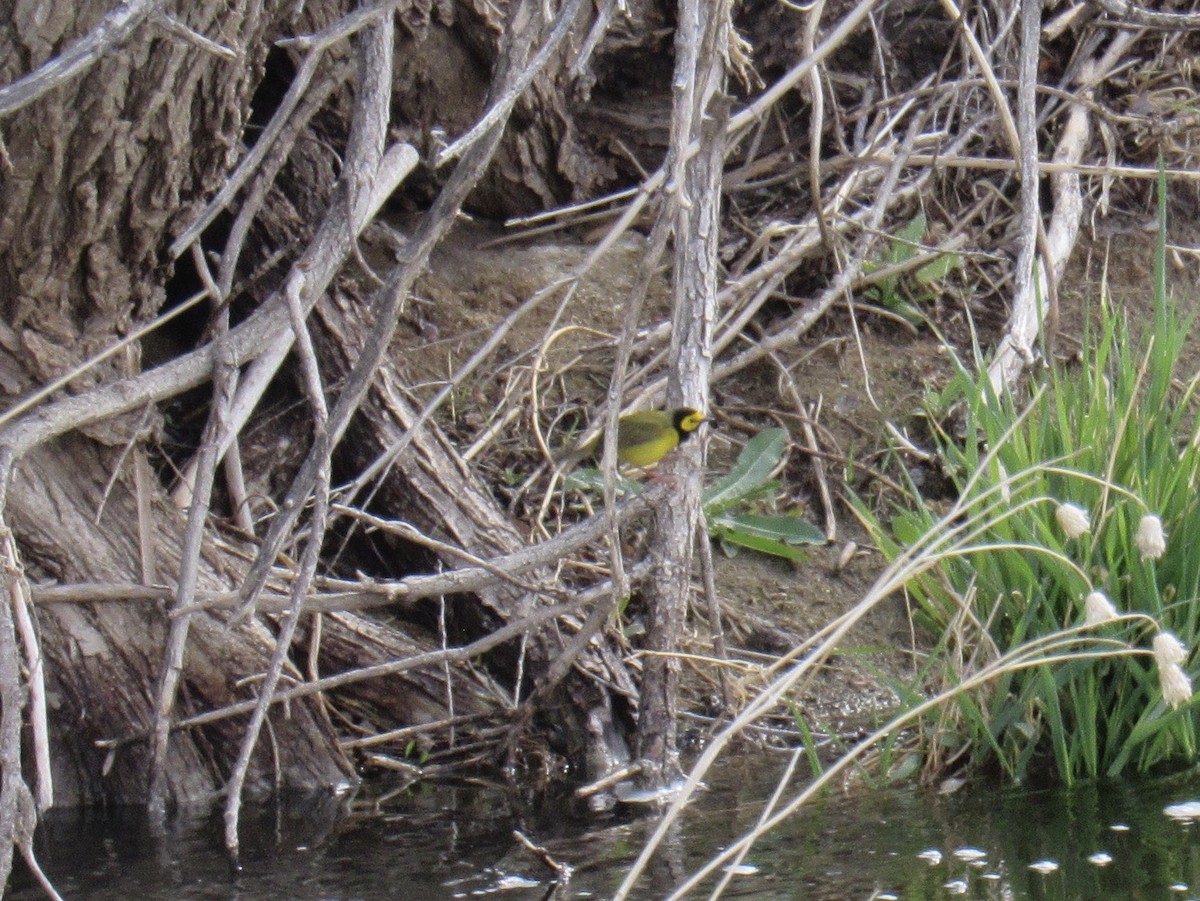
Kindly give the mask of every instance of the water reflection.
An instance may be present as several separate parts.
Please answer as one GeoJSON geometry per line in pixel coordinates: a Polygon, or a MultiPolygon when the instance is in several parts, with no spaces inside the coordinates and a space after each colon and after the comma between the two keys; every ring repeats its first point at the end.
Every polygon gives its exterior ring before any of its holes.
{"type": "MultiPolygon", "coordinates": [[[[516,828],[574,872],[562,898],[606,897],[615,889],[655,823],[645,807],[620,809],[598,820],[566,794],[534,804],[520,793],[494,786],[414,786],[398,793],[376,784],[353,798],[293,798],[247,808],[243,816],[242,869],[231,873],[222,849],[220,810],[178,815],[166,836],[153,836],[140,810],[53,814],[37,832],[37,853],[48,874],[67,899],[331,899],[544,898],[554,889],[554,874],[512,836],[516,828]]],[[[1019,899],[1200,898],[1200,842],[1195,821],[1171,819],[1163,808],[1200,798],[1200,773],[1185,779],[1043,792],[967,788],[949,797],[913,790],[860,791],[824,800],[755,844],[725,897],[767,899],[1019,899]]],[[[753,825],[782,765],[775,759],[739,760],[709,778],[710,790],[697,798],[634,893],[637,898],[662,898],[720,848],[727,847],[753,825]]],[[[10,897],[24,901],[42,896],[23,872],[16,873],[10,897]]]]}

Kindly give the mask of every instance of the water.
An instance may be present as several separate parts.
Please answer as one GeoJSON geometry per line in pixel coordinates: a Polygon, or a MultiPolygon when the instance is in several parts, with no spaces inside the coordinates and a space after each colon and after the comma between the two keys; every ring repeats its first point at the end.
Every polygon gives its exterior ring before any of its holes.
{"type": "MultiPolygon", "coordinates": [[[[600,898],[612,895],[656,821],[645,809],[625,809],[597,818],[566,795],[533,806],[521,793],[495,786],[418,786],[394,793],[374,784],[353,799],[297,798],[245,808],[242,868],[232,873],[223,851],[219,810],[177,816],[167,836],[153,837],[140,810],[52,814],[36,835],[38,860],[67,899],[185,899],[368,901],[376,899],[545,898],[554,885],[548,870],[512,838],[516,828],[575,871],[561,898],[600,898]]],[[[1199,774],[1163,782],[1046,792],[1004,791],[970,786],[947,798],[915,789],[867,791],[829,797],[759,841],[746,859],[751,871],[736,877],[725,897],[765,899],[1120,899],[1200,899],[1200,827],[1176,822],[1163,812],[1172,803],[1200,799],[1199,774]],[[1048,861],[1045,873],[1030,867],[1048,861]]],[[[661,898],[719,848],[728,846],[756,820],[779,760],[732,760],[690,808],[634,892],[634,898],[661,898]]],[[[19,865],[9,897],[25,901],[42,897],[19,865]]]]}

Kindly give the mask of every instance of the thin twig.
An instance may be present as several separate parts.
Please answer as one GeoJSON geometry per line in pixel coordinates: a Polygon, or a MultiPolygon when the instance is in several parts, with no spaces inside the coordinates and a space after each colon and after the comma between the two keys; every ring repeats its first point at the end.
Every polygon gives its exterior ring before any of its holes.
{"type": "MultiPolygon", "coordinates": [[[[1032,359],[1032,344],[1040,334],[1049,346],[1051,336],[1045,333],[1043,326],[1047,311],[1054,308],[1040,289],[1043,282],[1036,270],[1039,231],[1041,227],[1040,186],[1037,168],[1039,154],[1036,109],[1037,64],[1040,46],[1041,0],[1020,0],[1021,30],[1016,124],[1020,146],[1020,173],[1019,250],[1016,264],[1010,326],[996,353],[996,360],[990,369],[993,387],[999,393],[1012,386],[1024,363],[1032,359]]],[[[1042,267],[1052,264],[1047,253],[1042,260],[1042,267]]]]}
{"type": "Polygon", "coordinates": [[[513,830],[513,836],[548,868],[556,874],[556,881],[560,887],[569,884],[573,871],[570,865],[556,860],[546,848],[536,845],[531,841],[519,830],[513,830]]]}
{"type": "MultiPolygon", "coordinates": [[[[316,581],[325,593],[312,595],[306,600],[306,610],[321,612],[353,611],[385,606],[409,604],[421,599],[447,594],[464,594],[474,592],[495,583],[502,572],[509,580],[523,572],[556,563],[600,539],[609,526],[603,518],[594,517],[582,521],[553,538],[471,566],[441,573],[410,576],[397,581],[353,580],[323,578],[316,581]]],[[[175,594],[171,588],[130,583],[82,583],[66,585],[41,585],[32,587],[32,599],[35,604],[71,603],[155,602],[171,598],[175,594]]],[[[200,610],[235,609],[238,605],[239,592],[196,590],[194,606],[175,615],[182,615],[200,610]]],[[[665,486],[657,486],[620,504],[619,520],[623,523],[661,503],[667,490],[665,486]]],[[[260,599],[260,609],[266,613],[281,613],[286,607],[287,596],[266,592],[260,599]]]]}
{"type": "Polygon", "coordinates": [[[153,22],[161,27],[169,33],[206,52],[227,60],[238,60],[238,53],[232,49],[213,40],[191,28],[177,18],[164,12],[159,12],[153,17],[153,22]]]}
{"type": "MultiPolygon", "coordinates": [[[[234,371],[229,361],[213,355],[213,404],[198,458],[197,479],[192,491],[187,524],[180,552],[180,573],[172,608],[176,614],[193,606],[204,537],[207,531],[210,499],[218,463],[216,444],[231,402],[234,371]]],[[[182,672],[187,640],[190,627],[190,616],[185,613],[171,618],[159,684],[152,741],[148,807],[152,821],[160,830],[165,825],[167,780],[167,759],[171,717],[182,672]]],[[[219,318],[218,329],[228,326],[226,312],[219,318]]],[[[223,348],[223,335],[219,335],[216,348],[223,348]]]]}
{"type": "MultiPolygon", "coordinates": [[[[323,462],[316,474],[309,528],[299,572],[292,587],[292,596],[265,675],[259,688],[258,701],[246,727],[238,757],[227,780],[224,818],[226,847],[236,858],[240,845],[238,830],[242,790],[258,740],[274,695],[290,651],[309,587],[315,575],[326,533],[330,486],[331,452],[328,442],[328,411],[318,364],[306,321],[301,297],[304,277],[302,271],[294,269],[285,290],[295,346],[299,357],[302,382],[313,415],[314,449],[320,452],[323,462]]],[[[391,81],[394,24],[391,17],[385,17],[364,34],[360,72],[378,71],[380,80],[391,81]]]]}
{"type": "Polygon", "coordinates": [[[189,247],[233,200],[237,193],[255,172],[272,147],[304,96],[310,83],[314,77],[322,58],[322,53],[318,51],[308,55],[293,79],[286,93],[259,138],[234,171],[226,179],[217,193],[193,223],[184,230],[169,248],[170,255],[176,259],[189,247]]]}

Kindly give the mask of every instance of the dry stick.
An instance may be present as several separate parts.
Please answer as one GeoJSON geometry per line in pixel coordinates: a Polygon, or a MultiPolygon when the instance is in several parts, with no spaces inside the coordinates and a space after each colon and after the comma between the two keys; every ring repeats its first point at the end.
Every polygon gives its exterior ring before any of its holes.
{"type": "Polygon", "coordinates": [[[761,94],[751,105],[731,117],[728,128],[731,138],[747,126],[756,122],[772,107],[792,90],[799,81],[807,76],[810,70],[822,62],[842,45],[869,14],[883,0],[860,0],[829,33],[825,40],[818,46],[813,54],[804,59],[773,84],[771,88],[761,94]]]}
{"type": "Polygon", "coordinates": [[[711,540],[702,520],[697,523],[696,541],[699,548],[703,582],[710,630],[710,640],[712,644],[714,656],[721,662],[717,667],[717,672],[724,711],[731,709],[733,703],[731,691],[724,663],[729,660],[720,607],[720,601],[715,582],[715,568],[713,558],[711,540]]]}
{"type": "MultiPolygon", "coordinates": [[[[216,444],[231,402],[234,370],[229,360],[217,357],[222,344],[219,339],[214,348],[213,371],[213,406],[199,453],[200,462],[181,551],[179,578],[171,609],[176,612],[193,605],[204,537],[208,522],[209,503],[217,465],[216,444]]],[[[166,770],[171,717],[182,672],[190,617],[184,615],[171,618],[160,681],[153,731],[148,808],[152,823],[160,831],[165,825],[167,779],[166,770]]]]}
{"type": "MultiPolygon", "coordinates": [[[[829,227],[824,212],[821,187],[821,140],[824,124],[824,96],[819,65],[814,65],[810,71],[809,78],[810,100],[812,107],[809,124],[809,163],[808,167],[810,195],[822,241],[828,250],[834,251],[829,227]]],[[[807,58],[813,55],[816,35],[825,4],[823,0],[814,0],[805,17],[805,24],[802,42],[802,52],[807,58]]]]}
{"type": "Polygon", "coordinates": [[[153,17],[153,23],[161,27],[169,33],[183,40],[204,51],[228,60],[235,60],[239,57],[237,52],[201,34],[188,26],[175,17],[160,11],[153,17]]]}
{"type": "MultiPolygon", "coordinates": [[[[603,518],[588,518],[551,539],[465,568],[436,574],[410,576],[398,581],[355,581],[324,578],[317,580],[329,593],[310,597],[306,602],[306,610],[324,612],[349,611],[401,604],[445,594],[466,594],[495,583],[500,574],[513,581],[519,573],[552,564],[599,540],[609,526],[603,518]]],[[[174,595],[171,588],[123,583],[79,583],[67,585],[45,585],[32,587],[32,601],[38,604],[58,603],[145,602],[168,599],[174,595]]],[[[642,495],[624,501],[620,506],[621,522],[640,515],[664,501],[666,486],[655,486],[642,495]]],[[[197,603],[176,616],[202,609],[232,609],[238,606],[239,593],[232,591],[196,591],[197,603]]],[[[268,594],[261,599],[260,611],[274,613],[286,610],[286,597],[268,594]]]]}
{"type": "Polygon", "coordinates": [[[282,39],[276,42],[279,47],[303,51],[331,46],[351,36],[374,21],[379,16],[391,13],[404,0],[382,0],[373,6],[365,4],[317,32],[311,34],[282,39]]]}
{"type": "Polygon", "coordinates": [[[496,714],[489,712],[466,714],[443,718],[435,721],[419,723],[365,736],[340,740],[338,744],[342,751],[370,747],[381,744],[392,743],[444,729],[449,731],[458,726],[471,725],[492,720],[496,714]]]}
{"type": "MultiPolygon", "coordinates": [[[[667,405],[687,404],[703,409],[707,403],[719,268],[717,254],[720,235],[721,178],[726,152],[728,102],[725,96],[725,53],[732,35],[729,1],[681,0],[675,42],[676,58],[671,142],[672,184],[675,189],[674,296],[668,366],[667,405]]],[[[683,449],[684,472],[676,465],[672,474],[678,482],[673,503],[658,512],[652,557],[656,562],[646,648],[655,653],[644,662],[638,735],[643,781],[656,789],[674,781],[680,773],[677,744],[679,663],[675,655],[681,643],[690,594],[695,536],[702,526],[700,473],[704,445],[683,449]]]]}
{"type": "MultiPolygon", "coordinates": [[[[359,233],[386,197],[378,179],[384,164],[392,160],[393,172],[407,174],[416,160],[411,150],[402,156],[383,152],[390,112],[391,82],[391,57],[389,48],[388,71],[382,72],[360,64],[359,90],[356,94],[354,119],[341,180],[341,203],[335,202],[330,208],[343,210],[344,218],[336,223],[329,217],[316,237],[318,244],[334,241],[343,259],[350,252],[359,233]]],[[[275,520],[255,563],[259,569],[246,574],[246,599],[238,618],[250,607],[287,536],[322,468],[319,447],[314,443],[300,472],[305,474],[302,487],[298,475],[284,503],[284,512],[275,520]]],[[[239,413],[247,418],[295,340],[295,330],[289,330],[248,378],[239,413]]],[[[314,281],[303,259],[294,269],[305,277],[294,283],[290,277],[288,283],[304,294],[300,312],[307,313],[329,284],[329,277],[314,281]]],[[[328,437],[330,450],[336,446],[353,411],[342,404],[349,396],[343,393],[331,418],[335,425],[328,437]]],[[[389,329],[395,329],[398,305],[404,298],[390,295],[392,309],[376,322],[389,324],[389,329]]],[[[360,389],[365,393],[361,366],[356,365],[360,389]]]]}
{"type": "MultiPolygon", "coordinates": [[[[457,742],[454,721],[456,715],[455,694],[453,690],[453,678],[450,664],[447,660],[442,667],[442,672],[445,688],[445,700],[447,713],[451,723],[448,731],[447,742],[448,750],[452,751],[456,749],[457,742]]],[[[438,635],[440,647],[444,650],[449,647],[446,616],[447,605],[445,596],[440,596],[438,606],[438,635]]]]}
{"type": "Polygon", "coordinates": [[[24,649],[26,677],[29,692],[28,703],[35,767],[36,812],[39,814],[53,805],[53,787],[47,712],[47,697],[43,659],[37,634],[29,609],[31,592],[28,582],[20,562],[17,549],[11,532],[5,530],[3,540],[3,565],[6,571],[9,590],[6,601],[11,603],[12,614],[24,649]]]}
{"type": "MultiPolygon", "coordinates": [[[[790,784],[796,769],[807,749],[802,743],[794,749],[786,767],[778,779],[775,790],[762,808],[758,817],[755,829],[762,829],[764,823],[768,821],[770,815],[778,806],[786,787],[790,784]]],[[[726,867],[721,879],[710,897],[715,898],[719,897],[730,882],[740,870],[742,864],[750,849],[748,844],[736,856],[731,864],[726,867]]]]}
{"type": "MultiPolygon", "coordinates": [[[[1021,29],[1017,94],[1017,123],[1020,170],[1019,249],[1014,276],[1013,298],[1009,324],[998,345],[989,368],[989,374],[993,389],[1000,395],[1005,388],[1014,384],[1024,366],[1033,356],[1032,345],[1040,333],[1049,348],[1053,337],[1043,327],[1048,310],[1052,309],[1042,289],[1043,280],[1037,271],[1038,234],[1042,219],[1039,194],[1040,184],[1037,168],[1039,153],[1037,127],[1036,92],[1038,55],[1040,47],[1040,26],[1041,0],[1020,0],[1021,29]]],[[[1049,254],[1043,254],[1042,266],[1050,265],[1049,254]]]]}
{"type": "MultiPolygon", "coordinates": [[[[1116,165],[1083,164],[1077,161],[1053,160],[1038,162],[1038,170],[1041,175],[1068,174],[1087,176],[1150,180],[1158,179],[1159,173],[1156,168],[1116,165]]],[[[958,156],[951,154],[937,154],[915,153],[908,156],[909,164],[990,171],[1018,171],[1020,163],[1011,159],[990,157],[958,156]]],[[[1185,170],[1174,168],[1166,168],[1163,174],[1170,180],[1189,182],[1200,181],[1200,170],[1185,170]]],[[[867,165],[893,162],[895,158],[893,154],[881,151],[854,160],[854,165],[867,165]]],[[[1080,98],[1076,103],[1081,106],[1087,107],[1087,98],[1080,98]]],[[[1089,86],[1094,87],[1095,82],[1088,82],[1089,86]]]]}
{"type": "Polygon", "coordinates": [[[812,464],[825,514],[825,536],[827,541],[832,542],[837,541],[837,521],[832,497],[827,478],[825,460],[821,454],[814,426],[819,417],[821,404],[819,400],[810,407],[801,404],[799,409],[803,417],[801,423],[805,438],[806,448],[810,453],[812,464]]]}
{"type": "MultiPolygon", "coordinates": [[[[1090,137],[1090,115],[1086,104],[1073,104],[1058,139],[1053,161],[1063,166],[1052,179],[1054,207],[1047,233],[1048,250],[1044,255],[1043,272],[1039,271],[1037,281],[1027,286],[1026,290],[1031,296],[1044,285],[1043,274],[1055,280],[1061,276],[1077,237],[1083,213],[1083,204],[1079,177],[1072,165],[1080,159],[1090,137]]],[[[1115,36],[1111,45],[1100,59],[1087,60],[1081,68],[1079,82],[1082,90],[1088,94],[1134,39],[1133,35],[1126,33],[1115,36]]],[[[1023,358],[1014,345],[1020,336],[1011,343],[1006,334],[989,369],[989,377],[993,385],[1011,384],[1022,368],[1023,358]]],[[[1036,303],[1036,296],[1029,302],[1036,303]]],[[[1016,312],[1014,300],[1014,320],[1016,312]]]]}
{"type": "Polygon", "coordinates": [[[250,496],[245,479],[245,472],[239,446],[235,439],[222,459],[222,468],[230,503],[233,524],[253,540],[256,532],[250,496]]]}
{"type": "Polygon", "coordinates": [[[633,778],[641,773],[642,769],[641,764],[636,762],[619,767],[594,781],[578,787],[574,792],[574,796],[578,798],[587,798],[607,790],[620,783],[633,778]]]}
{"type": "Polygon", "coordinates": [[[35,71],[0,89],[0,117],[17,111],[52,90],[80,74],[126,40],[147,16],[156,13],[164,4],[163,0],[133,0],[120,5],[109,13],[87,34],[62,53],[49,60],[35,71]]]}
{"type": "MultiPolygon", "coordinates": [[[[370,316],[379,326],[370,332],[329,417],[329,447],[336,447],[354,414],[362,402],[387,351],[398,322],[399,311],[417,277],[425,268],[432,250],[450,228],[461,205],[489,163],[502,135],[504,120],[500,120],[485,139],[474,144],[467,150],[409,243],[405,259],[372,298],[370,316]]],[[[300,513],[314,483],[320,462],[311,450],[292,483],[280,512],[273,521],[259,553],[246,578],[243,594],[245,600],[239,616],[249,612],[266,583],[275,559],[300,513]]],[[[506,32],[506,49],[501,61],[502,70],[512,70],[528,49],[529,40],[522,41],[529,22],[528,7],[532,0],[526,0],[514,14],[513,21],[523,25],[506,32]]],[[[397,443],[406,447],[431,412],[427,407],[397,443]]],[[[512,72],[502,71],[498,83],[504,85],[512,72]]]]}
{"type": "MultiPolygon", "coordinates": [[[[627,597],[630,583],[644,579],[651,571],[650,561],[639,561],[627,573],[622,567],[620,575],[623,581],[619,584],[615,575],[609,580],[610,588],[600,602],[596,603],[575,636],[566,644],[550,666],[539,678],[535,689],[523,702],[525,707],[529,709],[536,707],[538,701],[548,696],[567,674],[591,641],[608,623],[621,598],[627,597]]],[[[619,550],[612,554],[614,560],[621,556],[619,550]]]]}
{"type": "Polygon", "coordinates": [[[443,555],[457,557],[465,561],[470,565],[487,571],[500,580],[508,582],[523,591],[531,593],[545,592],[546,588],[519,579],[512,573],[459,547],[433,538],[425,534],[407,522],[383,519],[358,509],[335,503],[332,512],[350,517],[357,520],[371,528],[397,535],[407,541],[424,546],[443,555]]]}
{"type": "Polygon", "coordinates": [[[161,483],[153,469],[143,446],[134,455],[134,488],[136,508],[140,570],[139,574],[143,584],[151,585],[158,584],[158,534],[153,525],[153,500],[161,483]]]}
{"type": "Polygon", "coordinates": [[[542,846],[536,845],[519,830],[513,830],[513,837],[549,869],[555,873],[557,889],[564,889],[569,884],[573,871],[569,864],[555,860],[549,850],[542,846]]]}
{"type": "Polygon", "coordinates": [[[800,419],[805,441],[805,449],[811,453],[811,463],[825,515],[825,536],[827,541],[832,542],[836,540],[837,530],[837,522],[826,473],[826,464],[821,454],[813,424],[819,416],[820,401],[815,402],[811,411],[801,396],[789,369],[774,353],[768,357],[781,371],[781,385],[785,388],[800,419]]]}
{"type": "Polygon", "coordinates": [[[486,113],[466,132],[439,153],[434,168],[438,168],[459,157],[485,134],[502,123],[506,123],[516,102],[549,61],[550,57],[564,39],[569,35],[582,7],[582,0],[569,0],[558,13],[552,31],[538,52],[507,85],[499,98],[493,101],[486,113]]]}
{"type": "Polygon", "coordinates": [[[243,185],[254,173],[272,148],[303,97],[319,66],[325,48],[321,47],[306,57],[271,119],[257,141],[199,216],[170,246],[169,251],[173,258],[179,257],[203,232],[233,200],[243,185]]]}
{"type": "Polygon", "coordinates": [[[572,78],[580,78],[584,76],[587,64],[607,31],[617,4],[617,0],[606,0],[597,12],[592,26],[582,44],[577,59],[573,61],[569,71],[572,78]]]}
{"type": "Polygon", "coordinates": [[[6,885],[11,872],[13,846],[21,839],[17,832],[24,832],[24,824],[19,822],[22,801],[28,804],[29,790],[24,781],[21,765],[21,735],[23,715],[27,699],[27,689],[21,678],[19,653],[13,617],[13,589],[20,572],[15,542],[3,514],[14,457],[10,449],[0,447],[0,563],[9,589],[0,603],[0,886],[6,885]]]}
{"type": "MultiPolygon", "coordinates": [[[[1005,140],[1013,157],[1021,160],[1024,167],[1024,142],[994,71],[983,49],[964,18],[956,0],[941,0],[942,6],[958,28],[987,86],[1000,120],[1005,140]]],[[[1057,309],[1057,279],[1051,262],[1052,257],[1045,229],[1040,216],[1036,220],[1036,248],[1043,258],[1042,272],[1044,279],[1044,295],[1050,308],[1057,309]]],[[[1023,299],[1014,298],[1014,311],[1010,321],[1015,324],[1019,312],[1023,320],[1029,316],[1028,308],[1024,307],[1018,311],[1018,305],[1023,299]]],[[[1035,54],[1039,35],[1033,34],[1032,38],[1035,54]]],[[[1032,92],[1036,92],[1036,72],[1033,87],[1026,89],[1032,92]]],[[[1010,354],[1010,359],[1017,361],[1020,357],[1010,354]]],[[[1036,157],[1036,134],[1034,134],[1035,147],[1034,151],[1036,157]]],[[[1017,374],[1021,368],[1018,362],[1017,374]]],[[[1028,345],[1023,349],[1028,352],[1028,345]]],[[[1018,90],[1023,89],[1019,83],[1018,90]]]]}
{"type": "MultiPolygon", "coordinates": [[[[319,563],[321,547],[325,538],[329,501],[331,448],[328,443],[328,415],[319,368],[306,322],[301,299],[303,272],[294,269],[285,292],[306,395],[313,412],[314,448],[321,448],[323,464],[318,469],[313,490],[313,506],[306,545],[302,557],[300,571],[293,585],[291,606],[284,619],[266,674],[259,688],[258,702],[246,727],[239,755],[226,786],[226,801],[224,816],[226,849],[236,858],[239,846],[238,827],[242,789],[259,736],[291,647],[304,605],[304,600],[319,563]]],[[[366,32],[361,60],[362,83],[367,81],[369,71],[378,71],[390,81],[393,47],[393,19],[385,16],[382,21],[366,32]]]]}
{"type": "Polygon", "coordinates": [[[1138,25],[1173,30],[1190,30],[1200,28],[1200,13],[1190,12],[1166,12],[1148,9],[1124,0],[1092,0],[1108,14],[1138,25]]]}
{"type": "Polygon", "coordinates": [[[208,290],[204,289],[183,301],[180,305],[146,323],[118,340],[112,345],[81,362],[66,373],[43,385],[0,413],[0,428],[48,398],[69,383],[122,350],[128,348],[145,336],[208,298],[208,290]]]}

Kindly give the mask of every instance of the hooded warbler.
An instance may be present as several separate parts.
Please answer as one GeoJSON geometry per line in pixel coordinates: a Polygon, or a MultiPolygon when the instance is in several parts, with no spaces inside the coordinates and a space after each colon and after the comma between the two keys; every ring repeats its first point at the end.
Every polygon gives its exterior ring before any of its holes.
{"type": "MultiPolygon", "coordinates": [[[[698,410],[687,406],[667,411],[639,411],[621,417],[618,422],[617,453],[619,461],[632,466],[642,468],[653,465],[691,435],[705,420],[705,416],[698,410]]],[[[567,460],[577,460],[589,457],[598,457],[602,454],[604,435],[601,434],[570,454],[567,460]]]]}

